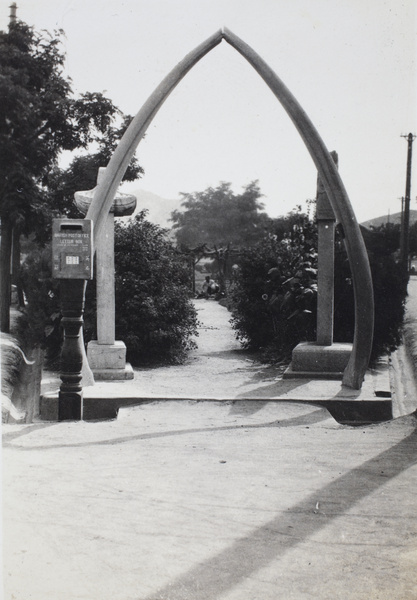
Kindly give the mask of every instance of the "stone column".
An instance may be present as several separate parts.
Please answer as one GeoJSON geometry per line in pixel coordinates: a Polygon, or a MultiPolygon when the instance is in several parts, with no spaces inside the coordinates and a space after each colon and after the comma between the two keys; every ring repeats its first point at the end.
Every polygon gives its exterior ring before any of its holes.
{"type": "Polygon", "coordinates": [[[97,292],[97,342],[101,345],[113,345],[115,342],[115,300],[114,287],[115,283],[114,248],[114,213],[109,213],[106,220],[102,236],[99,238],[96,250],[96,270],[97,292]]]}
{"type": "MultiPolygon", "coordinates": [[[[303,378],[342,379],[344,370],[348,363],[352,349],[352,343],[333,343],[334,307],[334,264],[335,216],[320,177],[318,177],[317,190],[318,257],[318,269],[317,282],[318,286],[317,309],[317,337],[316,342],[301,342],[293,349],[291,365],[283,375],[287,378],[303,378]]],[[[332,151],[331,155],[336,165],[338,162],[337,153],[332,151]]]]}
{"type": "MultiPolygon", "coordinates": [[[[317,201],[316,210],[318,229],[318,270],[317,283],[318,287],[317,310],[317,344],[324,346],[331,346],[333,342],[334,300],[334,252],[335,230],[335,216],[329,200],[320,177],[318,177],[317,186],[317,201]]],[[[337,154],[333,151],[332,157],[337,165],[338,159],[337,154]]]]}
{"type": "MultiPolygon", "coordinates": [[[[90,341],[87,347],[88,362],[96,380],[121,380],[133,378],[133,371],[131,365],[126,362],[126,347],[124,342],[115,340],[115,297],[114,284],[115,280],[114,251],[114,217],[127,216],[132,214],[136,207],[136,197],[132,195],[117,193],[105,222],[102,232],[96,244],[96,280],[97,302],[97,340],[90,341]]],[[[95,189],[85,192],[76,192],[75,197],[75,202],[78,208],[85,214],[88,210],[94,195],[95,189]]],[[[97,183],[104,174],[105,168],[99,168],[97,183]]]]}

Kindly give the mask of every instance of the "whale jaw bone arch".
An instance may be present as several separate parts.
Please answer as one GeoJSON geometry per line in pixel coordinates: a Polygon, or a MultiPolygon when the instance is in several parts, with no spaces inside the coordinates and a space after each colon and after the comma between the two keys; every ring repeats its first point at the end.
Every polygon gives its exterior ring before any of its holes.
{"type": "Polygon", "coordinates": [[[94,224],[95,241],[100,234],[118,187],[139,143],[145,134],[148,127],[164,102],[182,79],[199,60],[224,40],[237,50],[252,66],[268,86],[284,108],[294,124],[305,144],[319,173],[337,219],[343,227],[347,252],[351,267],[355,300],[355,327],[352,352],[341,383],[353,389],[360,389],[368,366],[372,347],[374,316],[373,288],[369,262],[364,242],[349,199],[338,171],[330,154],[314,126],[296,99],[277,75],[257,53],[241,39],[226,28],[222,28],[188,54],[162,81],[144,104],[130,124],[107,166],[105,175],[98,186],[86,218],[91,219],[94,224]]]}

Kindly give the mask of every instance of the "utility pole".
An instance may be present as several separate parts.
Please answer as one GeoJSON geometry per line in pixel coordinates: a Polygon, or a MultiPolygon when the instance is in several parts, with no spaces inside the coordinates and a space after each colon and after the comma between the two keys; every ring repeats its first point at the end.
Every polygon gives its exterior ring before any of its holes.
{"type": "Polygon", "coordinates": [[[402,235],[401,239],[402,243],[401,248],[401,267],[405,281],[408,281],[409,261],[409,232],[410,210],[411,173],[412,155],[412,145],[416,136],[409,132],[408,136],[403,135],[401,136],[407,139],[408,146],[407,157],[406,188],[404,202],[404,207],[402,229],[402,235]]]}
{"type": "Polygon", "coordinates": [[[16,2],[13,2],[9,8],[10,8],[9,23],[9,27],[15,24],[17,19],[16,14],[17,7],[16,2]]]}
{"type": "MultiPolygon", "coordinates": [[[[10,333],[10,317],[11,295],[11,280],[12,258],[13,236],[13,223],[9,221],[8,216],[3,214],[1,219],[0,230],[1,237],[0,248],[0,271],[1,275],[0,298],[0,330],[5,333],[10,333]]],[[[9,32],[13,27],[16,20],[16,4],[15,2],[10,6],[9,27],[9,32]]]]}
{"type": "Polygon", "coordinates": [[[404,197],[400,197],[402,198],[398,198],[398,200],[401,200],[400,224],[400,258],[401,264],[402,266],[402,261],[404,242],[404,197]]]}

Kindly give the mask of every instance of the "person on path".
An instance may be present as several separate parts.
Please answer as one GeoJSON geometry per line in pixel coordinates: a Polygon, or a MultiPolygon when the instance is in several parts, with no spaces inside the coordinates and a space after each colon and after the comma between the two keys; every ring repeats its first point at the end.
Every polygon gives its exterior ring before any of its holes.
{"type": "Polygon", "coordinates": [[[202,291],[202,295],[207,299],[208,299],[210,295],[214,295],[215,294],[219,291],[219,287],[218,284],[216,284],[214,280],[210,278],[210,276],[206,275],[204,283],[203,281],[202,291]]]}

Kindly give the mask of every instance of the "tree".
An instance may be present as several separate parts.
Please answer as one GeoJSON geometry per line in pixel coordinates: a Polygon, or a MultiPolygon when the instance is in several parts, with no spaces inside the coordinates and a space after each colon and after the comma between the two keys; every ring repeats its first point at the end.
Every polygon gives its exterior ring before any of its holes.
{"type": "Polygon", "coordinates": [[[204,192],[182,193],[184,211],[175,210],[172,214],[172,220],[178,244],[191,248],[205,243],[211,246],[226,246],[230,244],[237,246],[244,246],[251,245],[263,237],[269,222],[268,216],[262,210],[264,205],[259,201],[262,196],[257,182],[253,181],[246,186],[242,194],[234,194],[229,183],[223,182],[216,188],[209,187],[204,192]]]}
{"type": "MultiPolygon", "coordinates": [[[[55,32],[53,36],[47,32],[37,33],[25,24],[18,21],[10,24],[8,32],[0,32],[0,99],[2,107],[0,114],[0,211],[1,225],[0,302],[1,306],[0,329],[8,332],[10,324],[10,268],[12,249],[19,255],[20,235],[34,233],[44,238],[52,216],[57,213],[50,185],[52,173],[56,174],[57,161],[62,150],[87,149],[92,142],[102,143],[101,150],[115,133],[111,128],[112,122],[121,114],[111,101],[101,94],[87,93],[76,99],[72,96],[70,80],[63,76],[64,55],[60,48],[63,31],[55,32]]],[[[20,262],[16,258],[12,261],[15,265],[20,262]]]]}
{"type": "MultiPolygon", "coordinates": [[[[97,184],[97,175],[99,168],[107,165],[118,143],[133,118],[120,113],[121,123],[115,127],[111,122],[101,137],[94,140],[98,146],[98,150],[94,153],[75,157],[67,169],[54,168],[48,179],[48,186],[54,201],[54,209],[58,211],[60,215],[64,215],[70,218],[77,218],[81,216],[73,200],[75,192],[93,189],[97,184]]],[[[139,178],[143,173],[143,169],[134,156],[123,177],[123,181],[133,181],[139,178]]]]}
{"type": "Polygon", "coordinates": [[[412,255],[416,255],[417,253],[417,221],[411,225],[409,231],[409,246],[410,254],[412,255]]]}

